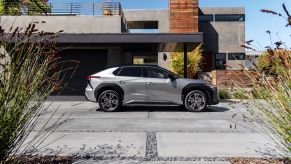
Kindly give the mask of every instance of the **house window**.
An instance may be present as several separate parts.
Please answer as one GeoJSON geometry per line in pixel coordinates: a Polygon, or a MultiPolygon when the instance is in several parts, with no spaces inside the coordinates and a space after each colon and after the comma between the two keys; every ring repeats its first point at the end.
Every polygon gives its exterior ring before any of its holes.
{"type": "Polygon", "coordinates": [[[133,56],[133,64],[145,64],[154,65],[158,65],[158,60],[157,56],[133,56]]]}
{"type": "Polygon", "coordinates": [[[158,21],[128,21],[127,24],[128,29],[130,33],[158,33],[159,31],[158,21]]]}
{"type": "Polygon", "coordinates": [[[216,61],[215,65],[216,69],[226,69],[226,65],[225,67],[226,63],[226,53],[217,53],[215,57],[215,63],[216,61]]]}
{"type": "Polygon", "coordinates": [[[245,60],[246,56],[245,58],[245,53],[229,53],[228,56],[228,60],[245,60]]]}
{"type": "Polygon", "coordinates": [[[214,17],[212,14],[208,14],[206,15],[199,15],[198,20],[199,18],[199,22],[208,22],[213,21],[214,17]]]}
{"type": "Polygon", "coordinates": [[[241,22],[245,21],[245,15],[243,14],[216,14],[215,17],[215,21],[243,21],[241,22]]]}

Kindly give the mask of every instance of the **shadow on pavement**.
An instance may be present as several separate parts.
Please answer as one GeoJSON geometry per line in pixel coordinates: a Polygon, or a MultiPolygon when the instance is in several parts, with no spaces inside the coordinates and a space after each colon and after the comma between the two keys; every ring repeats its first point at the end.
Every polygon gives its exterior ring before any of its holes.
{"type": "MultiPolygon", "coordinates": [[[[173,106],[168,107],[164,107],[156,106],[158,107],[152,106],[148,107],[142,106],[136,106],[134,107],[123,107],[117,112],[189,112],[183,106],[179,106],[171,107],[173,106]]],[[[225,112],[229,110],[231,110],[230,109],[222,107],[210,106],[212,107],[207,107],[207,109],[200,113],[215,112],[225,112]]]]}

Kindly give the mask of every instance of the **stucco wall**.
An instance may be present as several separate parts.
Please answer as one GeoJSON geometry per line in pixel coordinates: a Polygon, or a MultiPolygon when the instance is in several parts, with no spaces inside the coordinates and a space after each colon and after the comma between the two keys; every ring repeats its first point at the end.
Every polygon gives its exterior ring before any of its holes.
{"type": "Polygon", "coordinates": [[[45,24],[37,24],[37,28],[41,31],[52,32],[56,32],[62,30],[66,33],[121,33],[121,16],[1,16],[0,23],[3,28],[8,29],[13,25],[13,27],[22,27],[27,25],[32,22],[38,22],[45,21],[45,24]]]}
{"type": "Polygon", "coordinates": [[[125,9],[124,12],[125,17],[126,21],[157,21],[159,22],[158,26],[161,33],[165,33],[170,32],[170,24],[169,11],[166,9],[159,9],[155,10],[149,9],[125,9]]]}
{"type": "MultiPolygon", "coordinates": [[[[214,56],[216,53],[240,53],[245,52],[245,49],[240,46],[245,43],[245,22],[241,22],[237,21],[238,22],[199,22],[199,30],[204,33],[204,42],[205,50],[212,52],[214,56]]],[[[232,8],[215,7],[211,8],[200,8],[200,14],[244,14],[246,9],[240,7],[236,8],[230,7],[232,8]]],[[[245,64],[245,61],[235,61],[227,60],[227,64],[231,66],[231,69],[241,69],[240,64],[245,64]]],[[[228,56],[226,54],[226,59],[228,56]]]]}
{"type": "Polygon", "coordinates": [[[244,52],[244,48],[240,47],[245,41],[245,26],[244,22],[211,22],[209,23],[200,23],[200,28],[204,33],[205,45],[207,49],[215,50],[217,48],[218,52],[244,52]],[[216,47],[215,44],[219,44],[216,47]]]}
{"type": "Polygon", "coordinates": [[[243,7],[200,7],[199,9],[205,14],[245,14],[245,8],[243,7]]]}

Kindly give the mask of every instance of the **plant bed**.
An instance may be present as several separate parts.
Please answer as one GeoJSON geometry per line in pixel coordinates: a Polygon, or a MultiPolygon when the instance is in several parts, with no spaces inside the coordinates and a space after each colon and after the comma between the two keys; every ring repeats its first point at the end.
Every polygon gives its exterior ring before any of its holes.
{"type": "Polygon", "coordinates": [[[9,163],[19,163],[36,164],[69,164],[73,163],[76,159],[72,156],[61,156],[43,155],[26,155],[22,156],[18,156],[8,162],[9,163]]]}
{"type": "Polygon", "coordinates": [[[227,160],[233,164],[271,164],[269,163],[276,164],[291,164],[291,160],[286,158],[251,158],[239,157],[236,157],[232,158],[227,158],[227,160]]]}

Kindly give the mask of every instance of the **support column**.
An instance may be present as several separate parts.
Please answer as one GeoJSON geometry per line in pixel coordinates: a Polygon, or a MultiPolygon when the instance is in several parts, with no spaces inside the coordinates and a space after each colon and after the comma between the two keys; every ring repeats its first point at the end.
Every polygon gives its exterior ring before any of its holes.
{"type": "Polygon", "coordinates": [[[188,63],[187,48],[187,43],[184,43],[184,78],[185,78],[189,77],[186,75],[188,75],[188,71],[187,67],[188,63]]]}

